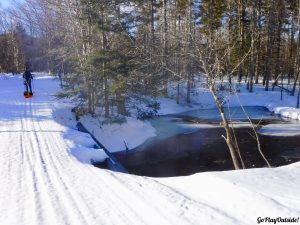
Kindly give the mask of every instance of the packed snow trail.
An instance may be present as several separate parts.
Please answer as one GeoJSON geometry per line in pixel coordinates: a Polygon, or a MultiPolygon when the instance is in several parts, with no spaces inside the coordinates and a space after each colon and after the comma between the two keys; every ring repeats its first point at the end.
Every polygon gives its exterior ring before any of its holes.
{"type": "Polygon", "coordinates": [[[183,197],[173,191],[166,188],[157,188],[156,182],[148,179],[144,179],[131,185],[126,184],[128,178],[121,179],[123,175],[97,169],[79,162],[69,154],[69,150],[72,146],[69,140],[64,139],[67,128],[56,122],[54,116],[54,97],[51,97],[52,92],[57,90],[56,83],[48,77],[39,77],[35,81],[36,91],[33,99],[22,99],[22,89],[18,90],[18,86],[22,85],[20,79],[13,77],[1,80],[1,95],[6,97],[0,100],[1,110],[0,119],[1,131],[0,141],[1,145],[0,160],[1,201],[0,208],[1,215],[0,224],[146,224],[154,223],[162,224],[189,223],[194,224],[196,218],[190,214],[197,213],[204,206],[193,203],[194,209],[186,212],[177,207],[174,203],[183,197]],[[141,192],[145,184],[148,191],[141,192]],[[185,214],[179,218],[173,216],[185,214]]]}
{"type": "Polygon", "coordinates": [[[101,170],[80,162],[69,153],[76,147],[76,141],[67,138],[72,129],[66,126],[68,119],[67,112],[69,108],[62,103],[58,103],[52,95],[58,90],[58,82],[47,76],[36,76],[35,83],[35,94],[33,99],[24,99],[22,95],[22,81],[20,77],[0,77],[0,217],[0,224],[7,225],[42,225],[70,224],[74,225],[95,224],[157,224],[161,225],[168,224],[255,224],[258,216],[300,216],[299,177],[299,164],[274,170],[264,169],[243,172],[205,173],[187,177],[177,178],[155,179],[117,173],[105,170],[101,170]]]}

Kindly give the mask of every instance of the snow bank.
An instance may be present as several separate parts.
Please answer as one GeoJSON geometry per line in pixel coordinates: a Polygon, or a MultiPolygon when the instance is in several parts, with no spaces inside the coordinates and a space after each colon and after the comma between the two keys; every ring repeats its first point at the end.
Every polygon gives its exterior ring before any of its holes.
{"type": "MultiPolygon", "coordinates": [[[[283,92],[283,100],[281,100],[281,90],[277,87],[273,90],[265,91],[264,87],[260,84],[254,86],[252,94],[246,88],[246,84],[242,84],[239,88],[240,92],[235,95],[230,95],[224,96],[224,99],[230,107],[249,106],[257,106],[266,107],[270,111],[283,117],[298,120],[300,120],[300,109],[294,108],[297,100],[295,96],[291,96],[287,93],[283,92]]],[[[193,91],[191,96],[192,104],[188,105],[182,97],[180,99],[180,104],[176,104],[175,99],[157,98],[157,100],[160,104],[159,114],[161,115],[172,114],[195,111],[198,109],[211,109],[216,107],[211,94],[206,88],[199,86],[199,88],[193,91]]],[[[298,135],[298,130],[300,129],[300,125],[295,124],[290,127],[284,126],[280,130],[278,124],[274,127],[269,126],[259,132],[263,134],[268,135],[274,134],[275,135],[298,135]]],[[[175,85],[173,90],[169,91],[171,96],[175,97],[175,85]]],[[[239,124],[234,127],[248,126],[248,124],[239,124]]]]}
{"type": "Polygon", "coordinates": [[[94,140],[93,140],[89,134],[77,131],[78,130],[72,130],[70,129],[64,136],[64,138],[72,140],[74,140],[76,143],[77,144],[88,147],[94,147],[95,143],[96,144],[94,140]]]}
{"type": "Polygon", "coordinates": [[[80,119],[81,123],[85,126],[87,130],[93,134],[98,141],[102,144],[111,152],[115,152],[119,151],[126,150],[126,145],[130,149],[134,148],[141,144],[149,138],[156,136],[156,130],[151,126],[150,122],[146,121],[142,121],[131,117],[126,117],[126,122],[119,124],[115,123],[109,124],[103,124],[97,119],[99,118],[94,118],[90,116],[85,116],[80,119]]]}
{"type": "MultiPolygon", "coordinates": [[[[296,120],[300,120],[300,109],[295,108],[297,100],[296,96],[291,96],[284,91],[282,96],[283,100],[281,100],[281,90],[277,87],[273,90],[265,91],[264,87],[260,84],[254,86],[252,94],[246,88],[246,84],[242,84],[237,88],[241,91],[235,95],[231,95],[223,96],[229,107],[248,106],[262,106],[267,108],[268,110],[285,118],[288,118],[296,120]]],[[[183,104],[176,104],[175,100],[165,99],[162,98],[158,99],[161,104],[160,114],[166,114],[179,113],[194,110],[198,108],[203,109],[214,108],[216,107],[213,100],[210,92],[206,89],[202,87],[199,87],[192,96],[192,105],[188,106],[183,104]]],[[[299,135],[300,124],[296,124],[290,125],[277,124],[275,125],[269,125],[265,127],[258,132],[265,135],[288,136],[292,136],[299,135]]]]}
{"type": "MultiPolygon", "coordinates": [[[[271,111],[284,117],[300,120],[300,109],[294,108],[297,100],[295,96],[291,96],[287,93],[283,91],[283,100],[281,100],[281,90],[277,87],[273,90],[265,91],[264,87],[260,84],[254,84],[253,91],[251,94],[246,88],[246,84],[244,83],[240,85],[236,85],[240,91],[235,95],[227,95],[223,96],[225,101],[226,101],[230,107],[237,107],[241,105],[246,106],[260,106],[267,107],[271,111]]],[[[200,84],[198,88],[193,90],[193,92],[191,95],[191,100],[192,104],[187,105],[185,99],[180,96],[180,104],[176,104],[175,97],[176,90],[176,86],[173,85],[172,90],[169,91],[170,96],[174,99],[159,98],[156,100],[160,103],[161,107],[159,111],[159,115],[169,114],[180,113],[192,110],[199,109],[203,109],[214,108],[216,107],[212,96],[210,92],[200,84]]]]}
{"type": "Polygon", "coordinates": [[[269,169],[265,168],[259,169],[251,169],[236,171],[205,173],[201,173],[186,177],[162,179],[158,180],[187,198],[192,199],[195,203],[201,203],[203,207],[202,213],[200,213],[199,218],[205,213],[208,207],[215,210],[210,220],[205,219],[201,224],[218,224],[216,219],[221,215],[227,218],[220,224],[256,224],[259,217],[263,218],[268,217],[274,218],[281,217],[294,217],[299,218],[300,200],[300,191],[299,187],[300,163],[296,163],[284,167],[269,169]]]}
{"type": "Polygon", "coordinates": [[[88,148],[83,146],[77,145],[77,147],[70,150],[71,154],[76,157],[76,159],[83,163],[92,164],[90,163],[97,162],[102,162],[107,158],[108,158],[107,154],[101,149],[88,148]]]}
{"type": "Polygon", "coordinates": [[[195,105],[191,106],[189,106],[185,104],[177,104],[175,100],[174,99],[166,98],[157,98],[158,103],[159,101],[160,107],[160,108],[158,112],[159,115],[164,115],[178,113],[184,112],[192,110],[196,108],[195,105]]]}
{"type": "Polygon", "coordinates": [[[276,114],[278,114],[282,116],[283,117],[289,118],[297,120],[300,120],[300,109],[298,109],[296,108],[283,106],[277,103],[268,103],[264,105],[268,108],[268,109],[276,114]]]}
{"type": "Polygon", "coordinates": [[[281,136],[296,136],[300,135],[300,124],[270,124],[261,128],[261,129],[257,132],[264,135],[281,136]]]}
{"type": "Polygon", "coordinates": [[[67,139],[71,141],[70,149],[69,151],[75,158],[81,162],[89,164],[91,164],[94,162],[102,162],[107,158],[108,158],[107,154],[105,153],[103,149],[97,148],[97,146],[95,142],[89,134],[77,131],[77,130],[72,129],[68,129],[64,134],[64,139],[67,139]]]}
{"type": "Polygon", "coordinates": [[[237,96],[232,96],[229,101],[229,105],[232,106],[239,105],[240,102],[244,106],[263,106],[267,108],[272,112],[279,115],[283,117],[289,118],[297,120],[300,120],[300,109],[295,108],[296,102],[297,100],[295,96],[291,96],[284,92],[283,95],[283,100],[281,100],[281,92],[279,88],[275,88],[274,92],[273,90],[265,91],[261,85],[254,85],[254,93],[249,93],[243,85],[241,89],[242,93],[238,93],[238,99],[237,96]]]}

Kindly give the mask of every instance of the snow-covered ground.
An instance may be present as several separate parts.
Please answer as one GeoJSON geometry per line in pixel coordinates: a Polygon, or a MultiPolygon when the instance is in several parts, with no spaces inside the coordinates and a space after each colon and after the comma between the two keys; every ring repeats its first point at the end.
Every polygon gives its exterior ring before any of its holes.
{"type": "Polygon", "coordinates": [[[263,127],[259,130],[259,133],[264,135],[281,136],[299,136],[300,134],[300,126],[297,122],[297,124],[269,124],[263,127]]]}
{"type": "MultiPolygon", "coordinates": [[[[253,94],[246,90],[246,84],[243,83],[241,86],[235,88],[241,90],[237,95],[233,94],[224,96],[228,106],[232,107],[249,106],[262,106],[267,108],[272,112],[281,116],[295,120],[292,126],[287,125],[280,128],[277,126],[274,127],[268,126],[258,132],[262,134],[267,135],[281,135],[290,136],[299,135],[300,131],[300,123],[295,122],[300,118],[300,109],[295,108],[297,100],[295,96],[291,96],[287,93],[283,91],[283,99],[281,102],[281,93],[279,88],[277,87],[272,91],[266,92],[261,85],[254,85],[253,94]]],[[[123,151],[127,148],[132,149],[142,144],[148,139],[158,135],[162,135],[160,131],[154,126],[157,125],[146,121],[141,121],[131,117],[127,117],[125,123],[119,124],[102,124],[103,121],[88,115],[81,118],[80,120],[89,131],[108,149],[112,152],[123,151]],[[114,139],[109,138],[113,135],[114,139]]],[[[157,114],[162,115],[183,113],[186,115],[196,116],[192,113],[197,112],[196,110],[216,108],[211,93],[202,85],[198,85],[199,87],[193,90],[191,97],[191,104],[185,104],[184,94],[180,100],[180,104],[176,104],[175,99],[158,97],[156,100],[160,104],[160,108],[157,114]],[[190,110],[190,113],[184,113],[190,110]]],[[[168,127],[168,135],[163,135],[165,137],[172,134],[177,134],[179,130],[170,123],[165,123],[163,124],[159,124],[165,131],[168,127]]],[[[170,85],[169,92],[170,96],[174,97],[176,90],[175,86],[170,85]]],[[[260,115],[255,115],[254,111],[252,117],[259,119],[260,115]]],[[[235,127],[245,126],[245,124],[236,124],[235,127]]],[[[183,124],[187,128],[192,125],[183,124]]],[[[185,132],[186,128],[181,131],[185,132]]],[[[206,125],[207,127],[211,125],[206,125]]]]}
{"type": "MultiPolygon", "coordinates": [[[[261,84],[254,84],[253,93],[249,93],[249,92],[246,88],[246,83],[237,84],[239,83],[233,84],[233,88],[239,95],[232,94],[232,95],[225,94],[224,98],[228,104],[232,107],[243,105],[244,106],[262,106],[266,107],[271,111],[284,117],[300,120],[300,109],[296,109],[297,97],[297,89],[295,96],[289,96],[291,95],[283,90],[283,100],[281,100],[281,89],[277,86],[273,91],[271,87],[267,93],[261,84]]],[[[191,100],[192,104],[190,106],[186,106],[185,101],[185,94],[181,94],[180,103],[182,104],[177,105],[174,100],[161,98],[158,98],[158,102],[161,102],[161,107],[160,114],[167,114],[178,113],[190,110],[201,108],[214,108],[215,106],[212,96],[201,80],[197,82],[197,87],[192,90],[191,96],[191,100]]],[[[172,83],[169,88],[169,95],[175,98],[177,87],[172,83]]],[[[183,84],[182,93],[184,93],[186,88],[183,84]]],[[[228,85],[225,81],[222,85],[228,85]]]]}
{"type": "MultiPolygon", "coordinates": [[[[294,96],[289,96],[291,95],[283,90],[281,101],[281,89],[277,86],[272,92],[271,88],[267,93],[261,84],[254,84],[253,93],[250,93],[246,88],[246,84],[242,83],[241,85],[235,84],[234,89],[240,91],[235,94],[229,95],[227,94],[223,96],[226,102],[226,106],[234,107],[245,106],[261,106],[265,107],[270,111],[281,116],[282,118],[292,119],[293,126],[288,124],[280,126],[278,125],[273,126],[271,125],[265,127],[258,132],[265,135],[288,136],[300,135],[300,122],[296,122],[300,119],[300,109],[295,108],[297,103],[297,94],[294,96]]],[[[168,99],[158,98],[158,100],[161,104],[161,109],[160,114],[165,114],[178,113],[198,109],[207,109],[216,107],[211,94],[210,93],[200,82],[200,87],[194,89],[191,98],[192,104],[188,106],[184,103],[186,101],[182,98],[179,105],[176,104],[174,100],[168,99]]],[[[176,88],[171,86],[169,91],[174,98],[176,88]]]]}
{"type": "MultiPolygon", "coordinates": [[[[300,163],[273,169],[251,169],[243,171],[217,172],[203,173],[185,177],[156,179],[113,172],[96,168],[86,163],[81,162],[70,153],[92,148],[93,143],[89,137],[75,130],[75,124],[69,111],[71,107],[68,102],[57,101],[53,95],[58,89],[58,83],[50,77],[41,75],[35,80],[35,98],[25,100],[22,95],[23,90],[21,77],[0,77],[0,192],[0,224],[9,225],[19,225],[70,224],[74,225],[93,224],[169,224],[173,225],[194,224],[257,224],[258,217],[283,218],[296,217],[299,224],[300,206],[300,163]]],[[[115,139],[114,135],[106,138],[115,139]]]]}
{"type": "Polygon", "coordinates": [[[148,121],[142,121],[135,118],[130,117],[126,117],[126,122],[120,124],[116,123],[108,124],[104,124],[96,118],[91,117],[89,114],[85,116],[80,118],[80,121],[85,127],[88,130],[111,152],[115,152],[127,149],[132,149],[137,146],[142,144],[146,139],[156,136],[156,131],[151,125],[148,121]]]}

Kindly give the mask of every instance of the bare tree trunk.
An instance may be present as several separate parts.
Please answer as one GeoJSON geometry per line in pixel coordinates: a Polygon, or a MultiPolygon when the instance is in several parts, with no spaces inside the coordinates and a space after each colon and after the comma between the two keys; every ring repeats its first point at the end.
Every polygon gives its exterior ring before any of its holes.
{"type": "MultiPolygon", "coordinates": [[[[192,60],[189,54],[188,57],[188,62],[186,67],[187,69],[187,90],[186,101],[188,104],[191,103],[191,96],[190,98],[191,92],[192,72],[192,60]]],[[[187,48],[189,53],[191,51],[192,47],[192,10],[192,4],[191,0],[189,0],[188,11],[188,18],[187,22],[188,30],[188,46],[187,48]]]]}
{"type": "MultiPolygon", "coordinates": [[[[244,54],[244,34],[245,36],[244,32],[245,28],[244,27],[244,23],[246,14],[245,11],[244,0],[238,0],[239,4],[238,8],[240,17],[241,19],[239,21],[239,35],[240,43],[239,54],[241,58],[244,54]]],[[[242,80],[243,72],[243,64],[242,62],[239,66],[238,74],[239,74],[238,80],[239,84],[242,80]]]]}
{"type": "MultiPolygon", "coordinates": [[[[109,96],[109,91],[108,78],[105,70],[106,66],[104,60],[102,63],[102,75],[104,82],[103,81],[104,95],[104,104],[105,114],[105,118],[109,118],[110,114],[109,96]]],[[[103,26],[102,35],[102,50],[105,51],[106,51],[108,47],[107,46],[107,39],[106,34],[104,28],[104,24],[106,20],[106,16],[102,13],[102,28],[103,26]]]]}
{"type": "MultiPolygon", "coordinates": [[[[294,12],[292,12],[291,21],[291,27],[290,40],[290,44],[289,61],[289,67],[288,80],[288,84],[290,84],[291,77],[294,77],[294,68],[295,64],[294,53],[294,34],[295,36],[294,27],[294,12]]],[[[294,95],[295,91],[294,88],[291,95],[294,95]]]]}
{"type": "Polygon", "coordinates": [[[268,31],[268,41],[267,50],[266,61],[266,65],[265,82],[265,90],[268,91],[269,89],[269,82],[271,74],[272,65],[272,61],[273,43],[273,33],[274,23],[273,19],[274,15],[274,0],[272,1],[272,5],[270,8],[269,12],[268,31]]]}
{"type": "Polygon", "coordinates": [[[153,46],[151,46],[153,49],[154,45],[154,36],[155,38],[154,34],[155,30],[155,25],[154,10],[154,5],[156,0],[151,0],[151,45],[153,46]]]}
{"type": "MultiPolygon", "coordinates": [[[[293,86],[291,93],[292,96],[294,96],[296,90],[297,82],[298,78],[300,83],[299,75],[300,73],[300,54],[299,50],[300,46],[300,35],[298,35],[298,49],[296,59],[296,63],[295,63],[297,67],[297,74],[294,81],[293,86]]],[[[297,20],[298,26],[300,25],[300,0],[298,2],[298,22],[297,20]]],[[[298,105],[298,99],[297,101],[297,107],[298,105]]],[[[298,31],[300,31],[300,30],[298,27],[298,31]]]]}
{"type": "MultiPolygon", "coordinates": [[[[297,70],[297,74],[295,78],[294,79],[293,87],[291,92],[291,96],[294,96],[295,94],[297,84],[299,77],[299,71],[298,72],[297,70]]],[[[299,70],[299,66],[298,65],[298,70],[299,70]]]]}
{"type": "Polygon", "coordinates": [[[191,96],[190,98],[191,94],[191,76],[192,78],[191,70],[188,71],[187,86],[187,92],[186,101],[189,105],[191,102],[191,96]]]}
{"type": "Polygon", "coordinates": [[[223,124],[222,124],[224,128],[226,133],[226,137],[224,137],[224,138],[229,149],[230,154],[234,165],[235,170],[242,169],[241,162],[240,162],[236,147],[235,148],[234,141],[234,136],[232,131],[226,118],[226,117],[223,106],[218,97],[217,91],[215,89],[213,84],[209,84],[209,89],[213,96],[215,102],[220,113],[222,120],[223,124]]]}
{"type": "Polygon", "coordinates": [[[256,50],[255,46],[255,42],[256,26],[256,14],[255,7],[257,2],[255,1],[254,0],[251,7],[252,13],[251,11],[252,16],[251,21],[251,56],[250,73],[249,88],[249,92],[253,92],[253,78],[255,74],[255,50],[256,50]]]}
{"type": "MultiPolygon", "coordinates": [[[[180,94],[180,79],[181,69],[179,60],[179,56],[177,56],[177,72],[178,70],[177,74],[178,78],[177,76],[177,88],[176,99],[176,103],[179,104],[180,94]]],[[[178,18],[178,38],[181,33],[181,17],[179,13],[178,18]]],[[[180,53],[176,55],[180,55],[181,49],[180,39],[179,37],[178,44],[178,51],[180,53]]]]}
{"type": "Polygon", "coordinates": [[[273,87],[277,85],[280,71],[280,61],[281,39],[282,27],[284,12],[284,4],[282,0],[278,0],[277,5],[277,20],[276,39],[276,51],[275,65],[274,78],[275,80],[273,84],[273,87]]]}
{"type": "Polygon", "coordinates": [[[258,84],[259,80],[259,75],[261,71],[261,67],[260,69],[261,63],[261,34],[262,30],[261,17],[262,19],[261,4],[262,4],[261,0],[258,0],[258,32],[257,30],[258,35],[257,39],[256,54],[256,59],[255,76],[255,84],[258,84]]]}
{"type": "Polygon", "coordinates": [[[300,80],[299,78],[298,91],[297,102],[296,107],[299,108],[300,106],[300,80]]]}
{"type": "MultiPolygon", "coordinates": [[[[110,112],[109,105],[109,99],[108,84],[107,77],[104,73],[104,103],[105,113],[105,117],[108,118],[110,113],[108,112],[110,112]]],[[[104,69],[104,64],[103,67],[104,69]]]]}
{"type": "MultiPolygon", "coordinates": [[[[299,43],[300,45],[300,36],[298,33],[298,51],[297,58],[298,72],[297,77],[299,80],[298,94],[297,99],[297,103],[296,107],[299,108],[300,94],[300,80],[299,76],[300,70],[300,54],[299,50],[300,46],[299,43]]],[[[299,29],[300,21],[300,0],[298,0],[298,30],[300,33],[300,27],[299,29]]]]}
{"type": "Polygon", "coordinates": [[[118,114],[125,116],[129,115],[128,114],[125,106],[125,99],[120,92],[117,92],[116,95],[117,106],[118,114]]]}
{"type": "Polygon", "coordinates": [[[168,58],[167,60],[168,51],[167,46],[168,48],[167,39],[168,28],[167,17],[167,0],[163,0],[163,7],[162,12],[163,10],[163,22],[162,41],[162,55],[163,73],[163,95],[166,96],[168,95],[168,72],[166,68],[168,67],[168,62],[167,64],[168,58]]]}

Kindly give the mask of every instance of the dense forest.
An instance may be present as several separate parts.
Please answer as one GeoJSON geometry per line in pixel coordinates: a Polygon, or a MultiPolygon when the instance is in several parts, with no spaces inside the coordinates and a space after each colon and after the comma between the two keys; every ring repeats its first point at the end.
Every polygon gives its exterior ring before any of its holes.
{"type": "MultiPolygon", "coordinates": [[[[167,97],[171,95],[177,103],[191,104],[192,91],[202,86],[210,91],[220,114],[226,135],[223,137],[228,147],[235,169],[244,168],[230,120],[225,114],[224,105],[227,96],[238,92],[240,83],[246,83],[248,91],[253,93],[253,84],[261,83],[267,92],[278,86],[288,91],[290,95],[299,95],[295,104],[298,109],[300,92],[298,87],[300,67],[300,1],[276,0],[232,0],[228,1],[218,0],[112,0],[25,0],[5,10],[0,10],[0,72],[20,73],[27,67],[34,71],[44,71],[62,78],[64,91],[59,95],[63,97],[71,97],[78,105],[74,112],[79,116],[88,113],[109,118],[121,118],[132,114],[140,119],[154,116],[161,105],[155,100],[160,96],[167,97]]],[[[261,150],[258,136],[253,126],[254,134],[258,144],[258,149],[265,161],[270,166],[261,150]]]]}
{"type": "Polygon", "coordinates": [[[299,1],[277,0],[233,0],[229,1],[217,0],[128,0],[124,1],[116,0],[26,0],[21,4],[17,4],[8,10],[0,10],[0,72],[22,72],[26,64],[36,71],[45,71],[62,76],[65,82],[66,95],[76,96],[86,107],[88,112],[95,113],[97,107],[102,107],[105,117],[116,115],[128,115],[136,100],[149,101],[147,105],[154,110],[159,106],[149,100],[149,97],[167,96],[169,85],[176,89],[175,100],[190,103],[191,90],[200,78],[204,78],[209,89],[213,91],[221,87],[215,85],[216,80],[225,80],[229,82],[247,82],[248,90],[252,92],[254,83],[262,82],[266,91],[279,84],[283,79],[290,84],[290,95],[297,94],[297,83],[299,79],[300,51],[300,37],[299,33],[300,17],[300,5],[299,1]]]}

